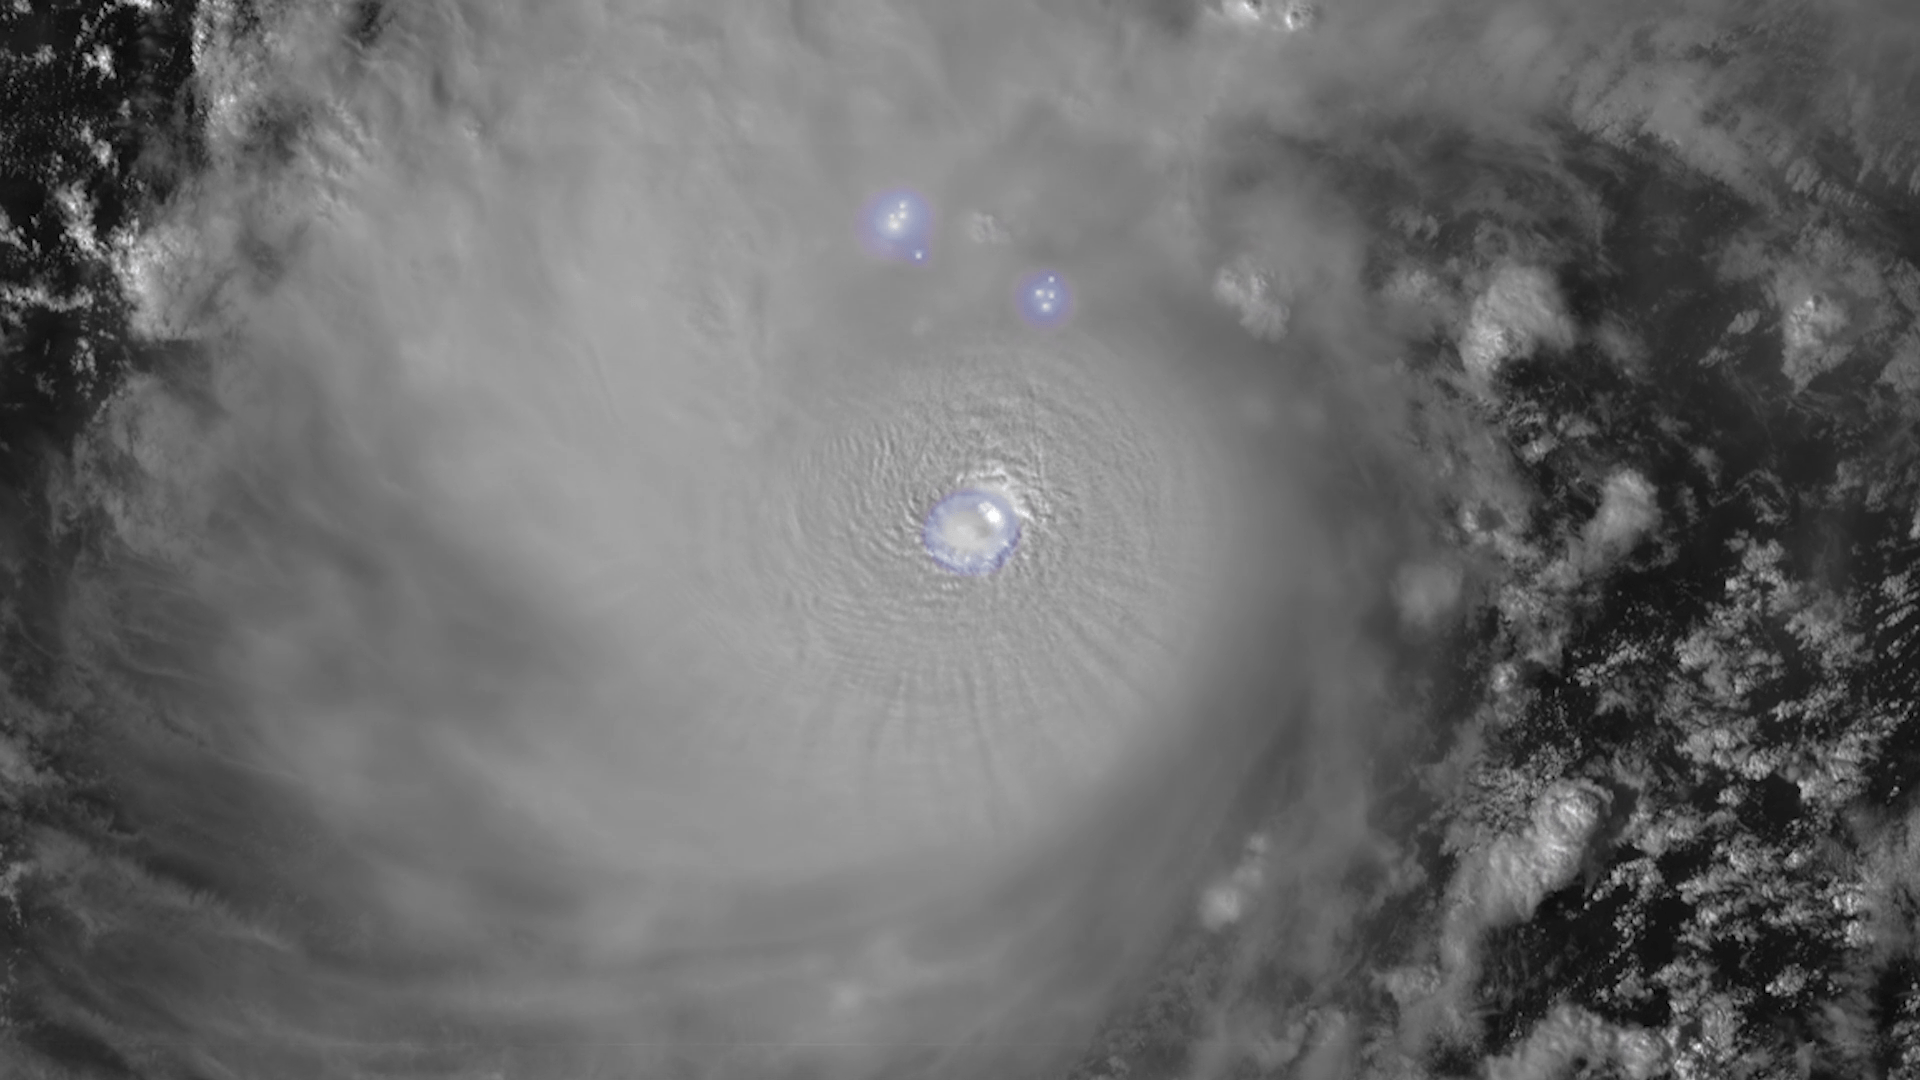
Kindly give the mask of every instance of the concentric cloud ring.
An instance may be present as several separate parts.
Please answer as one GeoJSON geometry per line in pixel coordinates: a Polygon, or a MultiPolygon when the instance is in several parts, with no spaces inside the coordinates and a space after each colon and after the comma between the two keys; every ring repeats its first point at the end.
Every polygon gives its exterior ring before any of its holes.
{"type": "MultiPolygon", "coordinates": [[[[730,541],[705,553],[715,593],[700,604],[704,641],[738,673],[698,722],[718,747],[754,746],[758,780],[735,786],[764,796],[752,834],[792,833],[777,849],[815,869],[949,842],[1014,842],[1058,817],[1156,729],[1182,714],[1212,589],[1205,586],[1211,530],[1218,527],[1207,435],[1146,389],[1138,359],[1122,359],[1090,336],[1017,334],[930,341],[851,391],[844,380],[827,380],[758,458],[730,541]],[[964,577],[945,572],[921,547],[922,514],[951,490],[970,487],[1000,492],[1021,520],[1019,554],[991,576],[964,577]]],[[[743,768],[743,754],[731,750],[719,769],[743,768]]]]}

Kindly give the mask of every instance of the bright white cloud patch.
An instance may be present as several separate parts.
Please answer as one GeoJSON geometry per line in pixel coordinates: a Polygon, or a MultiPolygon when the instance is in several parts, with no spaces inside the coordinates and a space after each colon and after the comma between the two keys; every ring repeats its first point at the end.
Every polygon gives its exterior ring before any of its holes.
{"type": "Polygon", "coordinates": [[[1497,272],[1483,294],[1475,300],[1457,346],[1468,373],[1483,380],[1492,377],[1508,361],[1529,357],[1542,348],[1563,349],[1573,346],[1576,331],[1554,278],[1548,271],[1536,267],[1508,266],[1497,272]]]}
{"type": "Polygon", "coordinates": [[[1591,553],[1600,556],[1618,555],[1631,549],[1659,522],[1660,514],[1654,486],[1636,470],[1624,469],[1610,476],[1605,484],[1602,503],[1595,517],[1588,525],[1585,538],[1591,553]]]}

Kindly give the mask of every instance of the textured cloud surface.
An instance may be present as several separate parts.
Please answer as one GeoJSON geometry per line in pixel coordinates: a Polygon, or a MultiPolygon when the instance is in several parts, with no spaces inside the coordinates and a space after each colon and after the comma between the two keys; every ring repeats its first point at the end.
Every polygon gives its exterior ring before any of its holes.
{"type": "MultiPolygon", "coordinates": [[[[1608,217],[1551,147],[1548,117],[1603,145],[1649,139],[1761,205],[1801,146],[1715,125],[1758,92],[1752,67],[1690,59],[1774,23],[1771,5],[1658,5],[1659,34],[1635,36],[1651,5],[1350,1],[1244,19],[1251,8],[1078,2],[696,4],[532,1],[398,6],[357,44],[330,3],[203,9],[195,59],[209,107],[209,161],[160,223],[117,248],[139,326],[198,336],[193,356],[128,379],[68,460],[50,502],[85,560],[62,610],[74,671],[57,696],[102,717],[75,751],[117,794],[142,839],[104,857],[54,827],[33,836],[32,864],[66,907],[177,930],[85,955],[115,971],[109,1000],[48,983],[70,1018],[166,1076],[1047,1076],[1069,1063],[1194,916],[1236,949],[1220,999],[1259,979],[1320,991],[1352,976],[1365,920],[1421,882],[1401,844],[1415,814],[1380,797],[1429,720],[1393,696],[1406,682],[1451,689],[1459,656],[1434,656],[1454,616],[1493,597],[1518,659],[1558,665],[1582,588],[1656,545],[1669,489],[1622,460],[1582,463],[1593,491],[1576,520],[1531,527],[1537,494],[1523,470],[1597,433],[1563,416],[1508,452],[1486,410],[1526,407],[1487,389],[1527,365],[1645,359],[1575,288],[1608,217]],[[947,492],[972,486],[1000,493],[1021,517],[1021,545],[995,574],[945,575],[920,548],[921,517],[947,492]],[[862,248],[858,217],[878,193],[920,191],[941,221],[923,266],[880,262],[862,248]],[[1040,266],[1072,283],[1072,322],[1039,330],[1014,312],[1012,285],[1040,266]],[[1469,267],[1425,258],[1446,217],[1472,219],[1469,267]],[[1408,355],[1434,341],[1454,352],[1417,374],[1408,355]]],[[[1385,979],[1410,1053],[1469,1009],[1480,944],[1577,879],[1614,814],[1614,791],[1579,782],[1531,792],[1525,822],[1457,860],[1428,970],[1385,979]]],[[[1349,1074],[1361,1024],[1325,1001],[1279,1028],[1224,1008],[1194,1069],[1228,1071],[1239,1054],[1320,1077],[1349,1074]]],[[[1774,289],[1802,384],[1875,323],[1862,271],[1836,255],[1774,289]]],[[[1587,1014],[1563,1011],[1502,1068],[1526,1076],[1580,1055],[1653,1060],[1587,1014]]],[[[1822,22],[1808,55],[1874,71],[1865,9],[1822,22]]],[[[1877,151],[1871,181],[1894,191],[1920,157],[1897,140],[1877,151]]],[[[0,746],[0,775],[31,785],[33,765],[0,746]]],[[[1847,111],[1823,82],[1814,109],[1847,111]]]]}
{"type": "MultiPolygon", "coordinates": [[[[284,53],[239,64],[228,120],[282,98],[326,103],[287,159],[236,152],[183,214],[273,235],[273,271],[197,310],[219,319],[198,374],[130,384],[84,455],[76,498],[97,500],[142,567],[125,602],[123,631],[99,628],[117,651],[169,653],[189,683],[143,687],[172,722],[111,759],[144,818],[188,859],[228,862],[239,820],[258,821],[255,896],[300,895],[252,911],[292,936],[273,960],[222,968],[262,1009],[218,1021],[235,1038],[211,1057],[243,1070],[332,1056],[366,1070],[448,1024],[531,1069],[598,1060],[652,1068],[675,1056],[754,1075],[821,1064],[844,1076],[1035,1067],[1068,1057],[1191,904],[1216,837],[1230,842],[1254,767],[1281,762],[1272,799],[1310,804],[1368,740],[1355,632],[1387,533],[1348,547],[1314,424],[1349,408],[1321,359],[1278,364],[1209,295],[1208,251],[1176,155],[1130,119],[1173,108],[1159,136],[1178,136],[1187,98],[1126,85],[1188,78],[1160,41],[1129,71],[1121,24],[1010,7],[958,15],[821,3],[738,12],[572,4],[402,10],[366,51],[328,51],[289,31],[227,45],[284,53]],[[919,520],[947,490],[990,486],[1023,516],[1021,547],[995,575],[964,580],[940,571],[919,545],[919,520]],[[902,185],[921,190],[947,223],[924,266],[877,263],[861,248],[857,215],[875,193],[902,185]],[[1035,264],[1066,274],[1077,297],[1071,326],[1025,327],[1010,306],[1010,284],[1035,264]],[[966,237],[969,215],[1003,224],[992,245],[966,237]],[[213,804],[180,803],[182,788],[220,793],[213,804]]],[[[196,1028],[220,1006],[188,996],[168,1007],[196,1028]]],[[[148,965],[158,989],[193,965],[176,956],[148,965]]],[[[160,323],[194,293],[147,292],[160,323]]],[[[1310,227],[1283,203],[1266,220],[1282,235],[1310,227]]],[[[220,232],[203,226],[201,259],[219,265],[220,232]]]]}

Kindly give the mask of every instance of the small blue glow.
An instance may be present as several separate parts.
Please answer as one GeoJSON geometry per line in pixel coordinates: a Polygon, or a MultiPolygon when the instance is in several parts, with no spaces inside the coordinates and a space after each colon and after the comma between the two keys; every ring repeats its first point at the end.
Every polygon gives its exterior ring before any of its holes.
{"type": "Polygon", "coordinates": [[[932,240],[934,215],[927,200],[911,190],[898,189],[880,196],[867,205],[862,218],[863,241],[871,254],[884,259],[919,264],[927,261],[932,240]]]}
{"type": "Polygon", "coordinates": [[[958,574],[976,576],[993,573],[1011,556],[1020,539],[1020,524],[1013,507],[1005,497],[987,490],[968,488],[951,493],[934,506],[927,516],[923,530],[923,543],[930,556],[945,569],[958,574]]]}
{"type": "Polygon", "coordinates": [[[1023,319],[1036,327],[1049,328],[1061,325],[1071,316],[1073,308],[1073,294],[1064,277],[1056,271],[1042,270],[1028,275],[1021,280],[1015,295],[1016,305],[1023,319]]]}

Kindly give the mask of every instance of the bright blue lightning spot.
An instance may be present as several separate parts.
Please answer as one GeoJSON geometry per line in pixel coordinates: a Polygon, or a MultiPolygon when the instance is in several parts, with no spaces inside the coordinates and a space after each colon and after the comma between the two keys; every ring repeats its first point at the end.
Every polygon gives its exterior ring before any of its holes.
{"type": "Polygon", "coordinates": [[[1042,270],[1028,275],[1021,280],[1015,294],[1016,306],[1023,319],[1031,325],[1041,328],[1050,328],[1062,325],[1070,318],[1073,308],[1073,294],[1064,277],[1056,271],[1042,270]]]}
{"type": "Polygon", "coordinates": [[[861,219],[862,240],[869,252],[882,259],[918,264],[928,261],[934,226],[934,214],[927,200],[911,190],[899,189],[884,194],[868,204],[861,219]]]}

